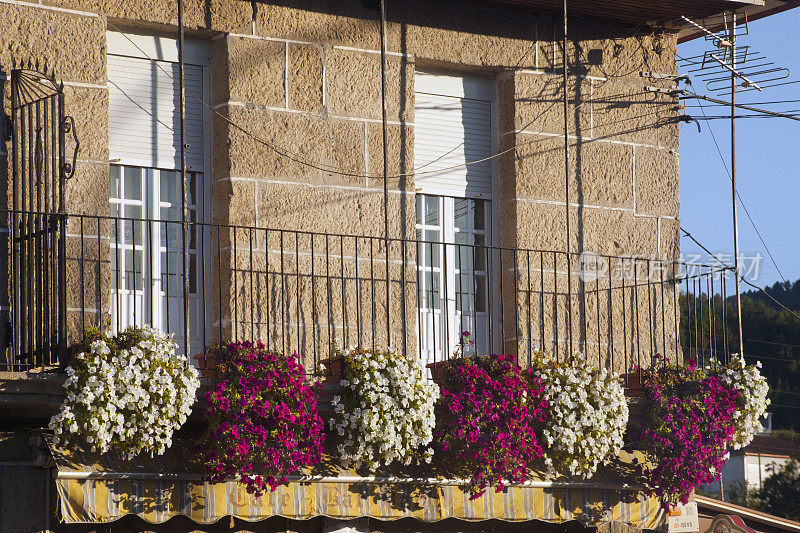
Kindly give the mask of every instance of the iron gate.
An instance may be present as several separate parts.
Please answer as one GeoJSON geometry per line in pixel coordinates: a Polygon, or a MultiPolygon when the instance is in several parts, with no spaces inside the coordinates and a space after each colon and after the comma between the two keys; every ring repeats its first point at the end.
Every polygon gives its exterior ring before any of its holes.
{"type": "Polygon", "coordinates": [[[11,250],[10,279],[11,367],[18,370],[58,364],[66,346],[66,216],[64,207],[65,183],[74,173],[78,144],[75,137],[75,152],[70,163],[65,158],[65,139],[67,134],[75,135],[73,118],[65,116],[63,83],[56,83],[54,75],[39,72],[37,66],[30,65],[11,71],[11,83],[12,167],[10,187],[12,208],[10,212],[11,250]]]}

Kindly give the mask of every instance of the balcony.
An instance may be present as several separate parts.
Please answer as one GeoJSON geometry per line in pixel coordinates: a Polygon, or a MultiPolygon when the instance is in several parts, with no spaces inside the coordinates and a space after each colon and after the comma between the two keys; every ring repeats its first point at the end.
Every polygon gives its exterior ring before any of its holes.
{"type": "Polygon", "coordinates": [[[321,362],[331,355],[333,347],[389,345],[434,363],[449,358],[466,330],[475,342],[464,346],[467,354],[512,353],[522,366],[545,353],[559,360],[580,349],[596,364],[632,379],[659,353],[673,359],[692,356],[704,363],[729,353],[725,324],[733,318],[732,304],[726,302],[725,268],[652,259],[488,246],[470,237],[459,243],[308,232],[276,228],[254,227],[120,217],[4,211],[6,288],[2,326],[6,343],[0,371],[19,373],[59,373],[89,326],[117,332],[130,325],[154,324],[175,335],[180,351],[194,357],[215,343],[261,339],[271,350],[296,351],[309,374],[325,374],[321,362]]]}

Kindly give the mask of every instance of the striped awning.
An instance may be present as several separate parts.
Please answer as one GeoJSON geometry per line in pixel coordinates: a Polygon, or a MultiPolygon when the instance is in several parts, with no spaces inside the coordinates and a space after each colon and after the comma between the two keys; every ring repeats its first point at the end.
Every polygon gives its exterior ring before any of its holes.
{"type": "MultiPolygon", "coordinates": [[[[655,529],[666,521],[657,499],[645,496],[637,487],[625,484],[616,473],[603,472],[591,480],[554,482],[535,478],[523,484],[510,486],[498,493],[488,489],[483,497],[471,501],[458,480],[398,476],[364,477],[340,468],[325,473],[290,477],[288,483],[256,499],[234,480],[214,485],[204,482],[199,471],[179,445],[158,458],[136,458],[128,462],[110,454],[93,454],[80,450],[65,450],[50,446],[57,468],[55,474],[61,518],[66,523],[108,523],[132,513],[151,523],[162,523],[176,515],[184,515],[198,523],[209,524],[229,515],[252,522],[276,516],[294,519],[309,519],[322,516],[342,520],[364,517],[391,520],[409,517],[428,522],[451,518],[475,521],[494,519],[509,521],[541,520],[554,523],[577,520],[589,526],[617,520],[643,529],[655,529]]],[[[626,463],[632,457],[622,457],[626,463]]]]}

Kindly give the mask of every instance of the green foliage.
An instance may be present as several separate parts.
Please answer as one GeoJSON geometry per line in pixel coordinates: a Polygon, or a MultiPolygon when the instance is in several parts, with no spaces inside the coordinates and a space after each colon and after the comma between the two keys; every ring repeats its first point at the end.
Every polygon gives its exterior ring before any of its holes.
{"type": "MultiPolygon", "coordinates": [[[[758,359],[763,363],[762,373],[767,379],[770,389],[769,397],[775,405],[770,406],[769,411],[773,413],[773,427],[800,430],[800,346],[800,319],[776,304],[759,290],[742,293],[742,321],[745,357],[748,364],[754,364],[758,359]]],[[[706,294],[700,295],[681,293],[679,302],[681,313],[681,344],[696,354],[700,365],[706,364],[712,348],[719,358],[725,353],[725,341],[727,332],[727,353],[738,353],[738,333],[736,329],[736,311],[734,298],[730,297],[724,301],[717,295],[710,302],[706,294]],[[715,317],[714,331],[709,333],[708,324],[709,307],[715,317]],[[721,318],[724,306],[727,328],[723,331],[721,318]]],[[[792,295],[800,301],[800,279],[790,286],[786,284],[776,284],[764,290],[800,315],[800,310],[792,295]]]]}
{"type": "MultiPolygon", "coordinates": [[[[800,432],[793,429],[776,429],[771,432],[771,435],[782,439],[797,445],[800,446],[800,432]]],[[[800,458],[800,452],[796,455],[800,458]]]]}
{"type": "Polygon", "coordinates": [[[756,508],[765,512],[793,520],[800,520],[800,460],[794,458],[789,461],[783,469],[766,478],[761,489],[750,493],[756,508]]]}

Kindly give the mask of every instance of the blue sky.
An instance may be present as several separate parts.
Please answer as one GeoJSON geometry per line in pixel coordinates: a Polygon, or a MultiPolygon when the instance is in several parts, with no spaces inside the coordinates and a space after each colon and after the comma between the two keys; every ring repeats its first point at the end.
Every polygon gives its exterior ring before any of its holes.
{"type": "MultiPolygon", "coordinates": [[[[746,118],[737,120],[737,185],[742,198],[783,275],[790,281],[800,278],[800,122],[777,118],[746,118]]],[[[698,133],[695,124],[683,124],[680,135],[680,183],[681,225],[713,252],[732,255],[733,249],[730,181],[708,129],[712,128],[727,164],[730,160],[730,120],[701,121],[702,132],[698,133]]],[[[792,71],[790,78],[800,80],[800,49],[795,41],[800,27],[800,7],[771,17],[750,23],[750,35],[740,36],[738,44],[748,44],[779,65],[787,67],[792,71]]],[[[770,285],[780,278],[740,204],[739,210],[740,252],[749,256],[760,253],[762,257],[756,283],[761,286],[770,285]]],[[[800,83],[765,90],[761,93],[752,91],[736,96],[740,103],[800,99],[800,83]]],[[[685,57],[696,55],[711,47],[711,43],[698,39],[678,46],[678,55],[685,57]]],[[[684,255],[701,251],[687,238],[683,238],[681,244],[684,255]]],[[[800,109],[799,103],[759,106],[775,110],[800,109]]],[[[729,100],[728,94],[720,97],[709,92],[703,83],[695,83],[695,92],[729,100]]],[[[706,106],[708,116],[727,114],[727,108],[706,106]]],[[[690,106],[685,112],[702,117],[701,109],[690,106]]],[[[696,101],[686,100],[685,104],[692,105],[696,101]]]]}

